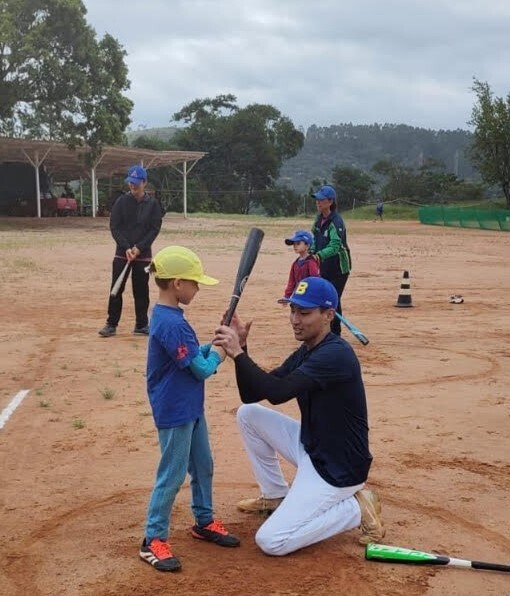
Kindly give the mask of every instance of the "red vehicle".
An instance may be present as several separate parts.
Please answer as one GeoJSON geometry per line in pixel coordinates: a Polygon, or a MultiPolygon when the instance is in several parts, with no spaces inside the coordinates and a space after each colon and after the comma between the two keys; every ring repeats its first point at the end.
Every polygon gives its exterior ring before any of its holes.
{"type": "Polygon", "coordinates": [[[56,197],[48,194],[41,198],[41,214],[43,217],[56,216],[73,216],[77,215],[78,207],[76,199],[72,196],[66,196],[56,197]]]}

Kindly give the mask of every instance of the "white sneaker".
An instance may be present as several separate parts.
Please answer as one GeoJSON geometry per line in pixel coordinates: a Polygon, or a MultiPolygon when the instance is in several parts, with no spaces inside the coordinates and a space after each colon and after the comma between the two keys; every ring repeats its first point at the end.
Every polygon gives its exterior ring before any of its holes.
{"type": "Polygon", "coordinates": [[[256,498],[249,498],[239,501],[237,505],[238,510],[248,513],[272,513],[280,505],[284,497],[271,499],[260,496],[256,498]]]}
{"type": "Polygon", "coordinates": [[[385,535],[385,530],[381,515],[381,504],[378,496],[376,492],[368,489],[363,489],[354,494],[358,502],[361,512],[361,523],[360,527],[363,535],[358,539],[361,544],[376,543],[381,541],[385,535]]]}

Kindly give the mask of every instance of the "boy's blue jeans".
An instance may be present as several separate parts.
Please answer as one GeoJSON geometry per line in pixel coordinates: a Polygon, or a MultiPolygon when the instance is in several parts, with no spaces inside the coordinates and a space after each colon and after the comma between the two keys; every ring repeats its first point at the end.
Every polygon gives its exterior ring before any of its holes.
{"type": "Polygon", "coordinates": [[[213,521],[212,492],[213,463],[205,417],[201,416],[194,421],[178,427],[167,429],[158,429],[161,457],[157,471],[155,483],[149,503],[145,534],[147,544],[153,539],[158,538],[164,541],[168,539],[171,513],[175,498],[186,477],[186,472],[190,473],[191,503],[191,509],[196,521],[197,525],[204,526],[213,521]]]}

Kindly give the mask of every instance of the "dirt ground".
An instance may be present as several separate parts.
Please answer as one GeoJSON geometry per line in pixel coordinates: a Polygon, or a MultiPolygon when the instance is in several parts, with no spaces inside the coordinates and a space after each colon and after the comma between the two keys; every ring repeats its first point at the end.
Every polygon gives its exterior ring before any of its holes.
{"type": "MultiPolygon", "coordinates": [[[[192,523],[187,483],[177,497],[171,542],[184,567],[180,574],[161,574],[137,558],[159,446],[145,392],[146,338],[131,335],[134,322],[131,288],[126,289],[123,315],[116,338],[101,339],[96,332],[104,325],[113,244],[106,219],[69,218],[49,220],[0,220],[0,270],[2,305],[0,317],[0,413],[21,389],[31,390],[0,431],[0,592],[4,595],[67,595],[94,596],[172,594],[299,596],[303,595],[473,595],[510,593],[510,575],[450,568],[389,565],[365,561],[357,529],[281,559],[264,556],[252,540],[261,519],[237,512],[235,502],[258,492],[237,431],[234,414],[239,403],[232,364],[228,361],[206,385],[206,405],[215,460],[215,505],[217,517],[242,539],[241,549],[224,549],[194,540],[188,531],[192,523]]],[[[473,559],[510,564],[510,393],[510,328],[509,289],[510,234],[389,222],[347,222],[355,267],[344,293],[344,312],[371,340],[366,348],[344,331],[362,363],[369,404],[373,465],[368,483],[380,492],[387,529],[386,543],[473,559]],[[410,272],[413,308],[395,308],[404,269],[410,272]],[[450,294],[462,294],[466,302],[456,305],[448,302],[450,294]]],[[[249,351],[256,361],[269,369],[296,346],[288,321],[288,310],[275,303],[285,285],[293,253],[282,241],[292,230],[310,226],[311,220],[211,219],[167,215],[154,249],[180,243],[199,252],[208,273],[221,279],[219,287],[202,289],[186,313],[202,341],[208,340],[228,301],[247,229],[256,224],[267,232],[259,258],[240,305],[240,314],[254,319],[249,351]]],[[[283,410],[297,416],[297,406],[291,402],[283,410]]],[[[151,283],[151,301],[156,300],[156,288],[151,283]]]]}

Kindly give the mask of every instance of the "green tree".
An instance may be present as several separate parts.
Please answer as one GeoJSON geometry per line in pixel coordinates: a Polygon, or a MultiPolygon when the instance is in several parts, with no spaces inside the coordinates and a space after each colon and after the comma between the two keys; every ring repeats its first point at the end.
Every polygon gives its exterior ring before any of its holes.
{"type": "Polygon", "coordinates": [[[340,208],[352,207],[355,203],[366,202],[372,197],[374,181],[366,172],[354,167],[344,166],[338,166],[333,169],[332,175],[334,184],[337,191],[337,203],[340,208]]]}
{"type": "Polygon", "coordinates": [[[374,164],[372,171],[385,179],[385,183],[382,186],[382,194],[387,199],[400,200],[404,199],[430,203],[450,201],[482,199],[484,194],[484,188],[478,183],[473,183],[460,180],[453,174],[445,171],[445,166],[440,160],[426,159],[420,168],[412,168],[384,160],[374,164]]]}
{"type": "Polygon", "coordinates": [[[488,83],[475,79],[472,88],[476,96],[476,102],[472,110],[470,124],[475,127],[470,155],[473,163],[480,172],[483,180],[489,184],[500,186],[506,199],[506,204],[510,209],[510,93],[505,99],[494,96],[488,83]]]}
{"type": "MultiPolygon", "coordinates": [[[[208,153],[197,165],[197,173],[217,203],[222,205],[222,210],[250,212],[251,208],[260,203],[261,192],[273,189],[284,160],[298,153],[304,142],[303,134],[295,129],[291,121],[271,105],[253,104],[241,109],[236,104],[236,96],[228,94],[214,98],[196,99],[173,115],[174,121],[182,121],[189,125],[177,133],[175,140],[180,149],[204,151],[208,153]]],[[[285,193],[277,193],[277,196],[286,197],[285,193]]]]}
{"type": "Polygon", "coordinates": [[[98,41],[95,32],[86,22],[86,9],[81,0],[0,0],[0,133],[65,141],[70,145],[87,144],[98,154],[103,144],[121,143],[133,104],[123,93],[129,86],[127,67],[124,62],[125,52],[114,38],[108,34],[98,41]]]}
{"type": "Polygon", "coordinates": [[[262,207],[267,215],[271,217],[280,216],[296,216],[301,208],[303,200],[301,196],[294,190],[282,187],[278,187],[261,193],[257,200],[257,204],[262,207]]]}

